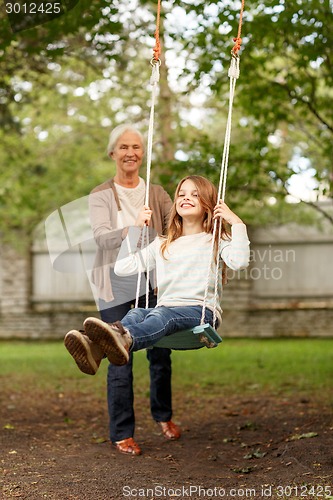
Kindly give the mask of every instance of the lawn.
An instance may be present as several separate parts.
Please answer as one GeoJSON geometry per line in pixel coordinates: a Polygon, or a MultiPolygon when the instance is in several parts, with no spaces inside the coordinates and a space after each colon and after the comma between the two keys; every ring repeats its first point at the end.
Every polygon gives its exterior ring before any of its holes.
{"type": "MultiPolygon", "coordinates": [[[[135,381],[136,437],[143,450],[143,456],[134,458],[120,455],[108,441],[108,418],[105,392],[107,361],[103,362],[96,376],[87,376],[80,372],[61,342],[15,341],[0,341],[0,434],[2,458],[0,465],[0,496],[5,499],[14,497],[38,499],[122,500],[124,484],[136,492],[142,488],[165,484],[172,492],[191,485],[202,485],[207,493],[217,487],[226,492],[239,492],[238,499],[253,491],[257,499],[263,489],[272,493],[271,499],[293,500],[317,497],[333,499],[332,453],[333,445],[332,425],[333,339],[225,339],[218,348],[173,353],[173,381],[174,419],[182,427],[182,438],[173,443],[164,440],[149,412],[149,373],[145,352],[135,353],[135,381]]],[[[193,500],[198,500],[202,496],[193,495],[193,500]]]]}
{"type": "MultiPolygon", "coordinates": [[[[174,391],[184,391],[188,394],[200,391],[202,395],[226,394],[251,394],[261,392],[274,395],[279,395],[296,393],[324,398],[332,396],[333,374],[333,339],[226,339],[218,348],[183,352],[173,351],[173,381],[174,391]]],[[[23,341],[1,341],[0,346],[0,374],[2,388],[19,389],[23,386],[48,390],[69,388],[95,392],[104,391],[103,382],[107,367],[107,361],[103,362],[100,370],[95,377],[87,376],[80,372],[61,342],[23,341]]],[[[134,366],[136,391],[141,394],[147,392],[149,387],[148,365],[144,351],[135,354],[134,366]]]]}

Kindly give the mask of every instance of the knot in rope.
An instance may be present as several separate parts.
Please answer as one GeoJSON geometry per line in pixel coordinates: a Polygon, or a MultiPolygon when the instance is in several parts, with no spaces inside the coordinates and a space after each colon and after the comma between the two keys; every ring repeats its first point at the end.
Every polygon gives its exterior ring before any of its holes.
{"type": "Polygon", "coordinates": [[[239,22],[237,36],[233,40],[235,43],[234,47],[232,49],[232,54],[234,55],[238,55],[238,53],[241,47],[242,41],[241,35],[243,18],[244,8],[245,0],[241,0],[241,6],[239,18],[239,22]]]}
{"type": "Polygon", "coordinates": [[[240,37],[235,37],[237,38],[233,38],[233,40],[235,43],[234,47],[232,49],[232,53],[236,55],[239,51],[241,47],[242,42],[242,38],[240,37]]]}

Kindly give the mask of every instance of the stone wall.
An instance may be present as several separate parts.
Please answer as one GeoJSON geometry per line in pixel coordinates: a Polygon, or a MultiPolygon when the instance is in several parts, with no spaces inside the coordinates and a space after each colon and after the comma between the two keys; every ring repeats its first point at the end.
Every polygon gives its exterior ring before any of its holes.
{"type": "MultiPolygon", "coordinates": [[[[333,267],[331,263],[333,252],[333,228],[318,229],[293,226],[251,231],[251,264],[248,269],[239,273],[229,272],[229,284],[224,288],[223,305],[223,322],[219,330],[223,337],[333,337],[333,267]]],[[[37,240],[31,251],[16,250],[4,244],[0,246],[0,338],[51,339],[61,339],[67,331],[73,328],[80,328],[85,317],[98,314],[87,274],[83,269],[74,273],[59,273],[52,268],[45,241],[37,240]]]]}

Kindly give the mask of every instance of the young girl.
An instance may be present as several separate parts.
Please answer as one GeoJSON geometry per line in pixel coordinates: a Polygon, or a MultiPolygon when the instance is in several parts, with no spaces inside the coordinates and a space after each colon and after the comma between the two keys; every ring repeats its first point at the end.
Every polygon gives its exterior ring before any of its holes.
{"type": "MultiPolygon", "coordinates": [[[[205,322],[212,324],[214,305],[214,287],[216,259],[221,258],[226,265],[235,271],[249,266],[249,243],[246,227],[240,218],[221,201],[216,204],[217,192],[213,184],[202,176],[192,175],[181,180],[177,187],[174,201],[170,216],[167,238],[158,237],[146,248],[140,251],[137,247],[141,234],[140,227],[131,227],[122,245],[114,270],[118,276],[128,276],[137,273],[148,265],[148,269],[156,268],[156,279],[158,294],[156,307],[145,309],[139,308],[130,310],[120,322],[109,324],[92,317],[84,321],[85,332],[89,339],[100,347],[112,363],[122,365],[128,362],[130,351],[136,351],[152,346],[163,336],[174,334],[178,331],[194,327],[200,324],[207,280],[207,271],[210,265],[214,219],[223,218],[220,254],[217,258],[218,241],[215,242],[215,256],[211,268],[205,314],[205,322]],[[231,235],[227,232],[224,221],[231,225],[231,235]]],[[[148,207],[144,207],[141,216],[143,222],[149,224],[152,212],[148,207]]],[[[218,301],[217,318],[220,322],[222,311],[218,301]]],[[[219,299],[222,290],[220,284],[219,299]]]]}

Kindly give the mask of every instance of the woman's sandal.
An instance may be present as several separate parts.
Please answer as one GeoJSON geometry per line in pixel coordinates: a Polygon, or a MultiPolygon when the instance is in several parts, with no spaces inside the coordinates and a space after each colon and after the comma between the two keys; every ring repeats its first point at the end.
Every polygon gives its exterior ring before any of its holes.
{"type": "Polygon", "coordinates": [[[160,425],[164,436],[167,439],[174,440],[179,439],[181,435],[181,431],[179,427],[170,420],[171,421],[163,422],[159,422],[160,425]]]}
{"type": "Polygon", "coordinates": [[[118,441],[114,443],[118,451],[125,454],[136,455],[141,455],[141,450],[139,446],[134,440],[133,438],[126,438],[126,439],[119,441],[118,441]]]}

